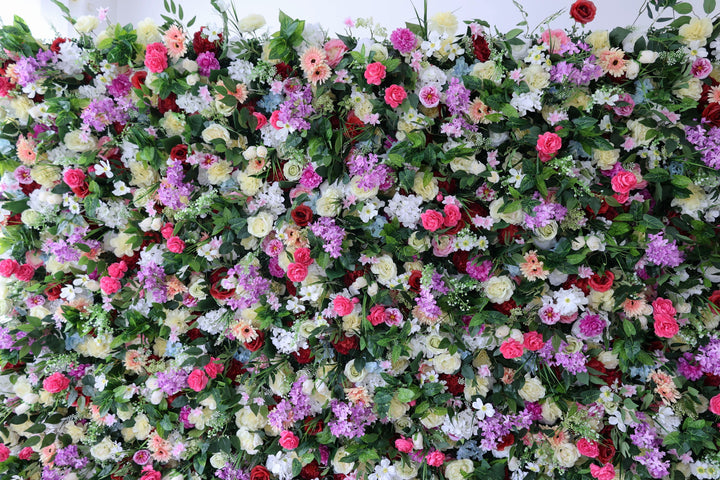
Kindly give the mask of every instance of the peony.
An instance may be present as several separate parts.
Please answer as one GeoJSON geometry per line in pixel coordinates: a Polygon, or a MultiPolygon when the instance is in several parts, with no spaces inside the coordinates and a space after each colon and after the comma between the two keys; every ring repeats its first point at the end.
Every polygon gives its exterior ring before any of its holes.
{"type": "Polygon", "coordinates": [[[161,73],[168,67],[167,48],[160,42],[147,44],[146,48],[144,64],[151,73],[161,73]]]}
{"type": "Polygon", "coordinates": [[[509,359],[517,358],[523,355],[524,351],[523,344],[513,338],[509,338],[502,343],[499,350],[502,354],[504,358],[509,359]]]}
{"type": "Polygon", "coordinates": [[[402,86],[394,84],[389,87],[385,90],[384,98],[385,102],[393,108],[397,108],[404,101],[407,96],[407,94],[405,90],[402,86]]]}
{"type": "Polygon", "coordinates": [[[461,363],[461,357],[459,353],[452,354],[452,355],[446,352],[435,356],[432,360],[436,371],[441,374],[452,374],[456,372],[460,369],[461,363]]]}
{"type": "Polygon", "coordinates": [[[458,20],[456,16],[449,12],[441,12],[431,16],[429,23],[430,30],[435,31],[441,34],[445,34],[451,37],[456,34],[458,26],[458,20]]]}
{"type": "Polygon", "coordinates": [[[96,29],[99,25],[99,21],[98,17],[90,15],[85,15],[87,16],[82,16],[77,19],[74,25],[74,27],[78,33],[88,33],[96,29]]]}
{"type": "Polygon", "coordinates": [[[591,45],[593,52],[597,54],[598,51],[606,50],[610,48],[610,44],[608,31],[604,30],[596,31],[589,34],[584,38],[586,42],[591,45]]]}
{"type": "Polygon", "coordinates": [[[9,458],[10,454],[10,450],[4,443],[0,443],[0,462],[4,462],[9,458]]]}
{"type": "Polygon", "coordinates": [[[590,465],[590,469],[591,475],[595,478],[599,480],[613,480],[615,477],[615,472],[614,467],[612,463],[608,463],[602,466],[593,463],[590,465]]]}
{"type": "Polygon", "coordinates": [[[503,303],[509,300],[514,292],[514,285],[512,281],[509,277],[502,275],[504,276],[495,276],[486,281],[483,286],[486,297],[493,303],[503,303]]]}
{"type": "Polygon", "coordinates": [[[106,276],[100,279],[100,288],[105,295],[111,295],[117,292],[121,287],[120,281],[115,278],[106,276]]]}
{"type": "Polygon", "coordinates": [[[60,372],[56,372],[51,375],[43,380],[43,388],[50,393],[58,393],[67,389],[70,383],[70,380],[60,372]]]}
{"type": "Polygon", "coordinates": [[[242,33],[246,33],[253,32],[261,28],[266,24],[266,20],[262,15],[258,14],[250,14],[240,19],[238,23],[238,30],[242,33]]]}
{"type": "Polygon", "coordinates": [[[699,18],[693,17],[688,23],[681,26],[678,32],[684,43],[689,44],[690,42],[697,41],[704,45],[712,33],[713,29],[711,18],[699,18]]]}
{"type": "Polygon", "coordinates": [[[576,446],[580,454],[592,458],[596,458],[599,454],[599,450],[598,443],[595,441],[582,438],[578,440],[576,446]]]}
{"type": "Polygon", "coordinates": [[[625,194],[629,193],[632,189],[636,187],[637,183],[637,179],[634,173],[626,171],[621,171],[612,178],[611,183],[612,188],[616,193],[625,194]]]}

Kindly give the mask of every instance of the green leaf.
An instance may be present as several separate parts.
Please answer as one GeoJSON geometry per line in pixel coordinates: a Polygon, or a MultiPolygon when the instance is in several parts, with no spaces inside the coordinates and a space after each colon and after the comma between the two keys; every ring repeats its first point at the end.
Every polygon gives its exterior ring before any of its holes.
{"type": "Polygon", "coordinates": [[[413,390],[406,388],[400,388],[397,392],[398,401],[402,402],[404,403],[409,402],[416,398],[416,394],[413,390]]]}
{"type": "Polygon", "coordinates": [[[673,9],[677,12],[684,15],[687,14],[691,13],[693,9],[692,5],[689,3],[683,2],[677,4],[673,6],[673,9]]]}
{"type": "Polygon", "coordinates": [[[650,215],[644,214],[643,217],[643,223],[645,224],[650,228],[660,230],[664,230],[665,226],[662,222],[662,221],[655,217],[650,215]]]}
{"type": "Polygon", "coordinates": [[[709,15],[713,13],[715,11],[716,5],[716,0],[704,0],[703,5],[704,12],[709,15]]]}

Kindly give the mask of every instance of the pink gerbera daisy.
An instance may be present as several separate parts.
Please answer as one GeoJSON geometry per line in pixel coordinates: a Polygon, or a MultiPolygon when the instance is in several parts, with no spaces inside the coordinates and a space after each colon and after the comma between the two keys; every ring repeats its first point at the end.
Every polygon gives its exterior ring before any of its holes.
{"type": "Polygon", "coordinates": [[[309,76],[314,72],[318,65],[324,64],[327,57],[325,51],[317,47],[310,47],[301,55],[301,67],[305,73],[309,76]]]}
{"type": "Polygon", "coordinates": [[[187,53],[186,37],[181,28],[176,25],[172,25],[164,34],[163,41],[168,51],[169,56],[175,60],[177,60],[187,53]]]}
{"type": "Polygon", "coordinates": [[[330,78],[331,74],[331,70],[329,66],[323,62],[317,65],[314,69],[307,74],[309,81],[314,85],[321,84],[330,78]]]}

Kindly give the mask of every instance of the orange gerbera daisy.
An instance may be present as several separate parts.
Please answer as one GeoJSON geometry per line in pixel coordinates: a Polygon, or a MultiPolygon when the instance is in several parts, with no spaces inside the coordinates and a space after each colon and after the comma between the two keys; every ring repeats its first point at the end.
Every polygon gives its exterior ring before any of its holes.
{"type": "Polygon", "coordinates": [[[486,120],[486,116],[491,112],[490,108],[480,99],[475,99],[468,108],[468,114],[473,124],[481,123],[485,124],[490,122],[486,120]]]}
{"type": "Polygon", "coordinates": [[[324,50],[317,47],[310,47],[301,55],[301,67],[307,76],[308,75],[313,72],[318,65],[325,63],[327,56],[324,50]]]}
{"type": "Polygon", "coordinates": [[[671,376],[662,372],[656,371],[651,373],[650,378],[656,385],[655,392],[660,395],[664,404],[668,405],[677,402],[681,396],[675,385],[671,376]]]}
{"type": "Polygon", "coordinates": [[[231,329],[234,336],[238,339],[246,343],[254,340],[258,337],[258,333],[250,324],[243,322],[238,322],[231,329]]]}
{"type": "Polygon", "coordinates": [[[331,74],[331,70],[329,66],[323,62],[319,64],[307,75],[310,82],[314,85],[321,84],[330,78],[331,74]]]}
{"type": "Polygon", "coordinates": [[[544,264],[538,257],[536,251],[532,250],[524,255],[525,262],[519,265],[521,272],[528,280],[533,281],[538,279],[543,280],[547,279],[550,272],[544,269],[544,264]]]}
{"type": "Polygon", "coordinates": [[[711,87],[707,95],[707,101],[710,103],[720,103],[720,86],[714,86],[712,87],[711,87]]]}
{"type": "Polygon", "coordinates": [[[625,74],[627,67],[625,59],[624,60],[625,52],[618,48],[613,48],[608,50],[604,50],[599,54],[598,65],[603,69],[604,73],[608,73],[615,77],[620,77],[625,74]]]}
{"type": "Polygon", "coordinates": [[[628,298],[623,302],[623,308],[625,315],[629,318],[637,318],[649,314],[648,309],[648,305],[644,297],[640,296],[640,297],[636,299],[628,298]]]}
{"type": "Polygon", "coordinates": [[[26,165],[30,165],[35,163],[37,156],[35,149],[36,145],[35,141],[30,138],[25,138],[24,135],[20,135],[17,141],[16,145],[18,158],[26,165]]]}

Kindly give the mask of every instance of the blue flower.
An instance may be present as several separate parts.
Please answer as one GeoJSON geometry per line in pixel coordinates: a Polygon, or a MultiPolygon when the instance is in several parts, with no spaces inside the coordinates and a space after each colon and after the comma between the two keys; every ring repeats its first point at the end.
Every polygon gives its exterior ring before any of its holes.
{"type": "Polygon", "coordinates": [[[73,334],[65,338],[65,347],[67,351],[74,350],[81,342],[82,344],[82,337],[77,333],[73,333],[73,334]]]}
{"type": "Polygon", "coordinates": [[[381,216],[377,216],[374,221],[370,228],[371,235],[376,238],[380,238],[382,231],[384,227],[388,222],[385,218],[381,216]]]}

